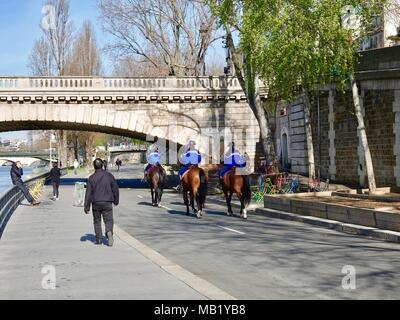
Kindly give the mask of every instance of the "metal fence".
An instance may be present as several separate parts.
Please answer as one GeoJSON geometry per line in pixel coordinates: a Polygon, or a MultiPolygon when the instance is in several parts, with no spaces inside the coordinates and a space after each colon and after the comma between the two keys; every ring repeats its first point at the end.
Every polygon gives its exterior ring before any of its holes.
{"type": "MultiPolygon", "coordinates": [[[[0,195],[0,240],[2,236],[6,226],[9,220],[14,212],[24,199],[24,195],[17,187],[13,186],[8,189],[0,195]]],[[[43,180],[47,181],[49,178],[49,173],[47,172],[40,175],[27,179],[25,182],[26,185],[29,186],[39,181],[43,180]]],[[[66,169],[62,169],[62,174],[66,174],[66,169]]]]}

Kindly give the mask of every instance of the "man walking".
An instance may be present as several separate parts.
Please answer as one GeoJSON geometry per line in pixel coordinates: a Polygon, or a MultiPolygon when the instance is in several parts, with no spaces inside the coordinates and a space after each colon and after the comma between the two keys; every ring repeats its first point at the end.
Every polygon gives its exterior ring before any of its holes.
{"type": "Polygon", "coordinates": [[[35,201],[31,195],[27,187],[24,183],[22,179],[23,173],[22,165],[20,161],[17,161],[12,165],[10,173],[11,177],[12,183],[22,191],[25,197],[29,203],[33,206],[40,204],[40,202],[35,201]]]}
{"type": "Polygon", "coordinates": [[[50,172],[50,178],[52,182],[53,190],[53,200],[59,200],[59,187],[60,183],[61,171],[56,161],[53,165],[53,167],[50,172]]]}
{"type": "Polygon", "coordinates": [[[74,167],[74,175],[77,175],[78,173],[79,163],[77,159],[76,158],[73,165],[74,167]]]}
{"type": "Polygon", "coordinates": [[[113,205],[119,205],[119,189],[116,181],[113,175],[103,169],[104,164],[101,159],[98,158],[94,160],[93,166],[94,164],[95,173],[89,177],[86,190],[84,210],[87,215],[90,211],[90,207],[92,206],[94,227],[96,238],[96,243],[97,245],[101,244],[102,235],[102,227],[101,223],[102,217],[105,224],[106,232],[106,236],[108,239],[108,245],[113,247],[113,205]]]}

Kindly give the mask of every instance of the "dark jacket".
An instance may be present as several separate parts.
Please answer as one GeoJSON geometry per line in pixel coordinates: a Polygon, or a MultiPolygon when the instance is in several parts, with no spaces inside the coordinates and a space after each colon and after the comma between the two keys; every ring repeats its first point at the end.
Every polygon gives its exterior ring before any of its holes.
{"type": "Polygon", "coordinates": [[[10,173],[12,182],[14,185],[21,184],[23,183],[22,178],[23,173],[23,169],[16,166],[16,164],[13,164],[11,168],[11,169],[10,173]]]}
{"type": "Polygon", "coordinates": [[[89,211],[92,203],[99,202],[111,202],[115,205],[119,205],[119,188],[115,179],[113,175],[110,173],[101,169],[96,170],[94,174],[90,176],[87,182],[87,186],[85,198],[85,210],[89,211]]]}
{"type": "Polygon", "coordinates": [[[52,181],[53,182],[60,182],[61,172],[60,168],[56,167],[53,167],[50,172],[50,178],[52,181]]]}

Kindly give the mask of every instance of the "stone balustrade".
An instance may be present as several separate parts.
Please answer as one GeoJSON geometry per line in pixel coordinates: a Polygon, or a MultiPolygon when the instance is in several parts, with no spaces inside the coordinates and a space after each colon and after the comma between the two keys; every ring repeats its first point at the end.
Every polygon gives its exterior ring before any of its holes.
{"type": "Polygon", "coordinates": [[[19,90],[35,90],[58,91],[74,89],[95,90],[102,90],[106,91],[115,90],[120,90],[145,89],[152,90],[157,89],[161,90],[170,89],[184,89],[207,90],[242,90],[237,79],[233,77],[220,76],[218,77],[166,77],[148,78],[138,77],[132,78],[110,77],[0,77],[0,91],[19,90]]]}

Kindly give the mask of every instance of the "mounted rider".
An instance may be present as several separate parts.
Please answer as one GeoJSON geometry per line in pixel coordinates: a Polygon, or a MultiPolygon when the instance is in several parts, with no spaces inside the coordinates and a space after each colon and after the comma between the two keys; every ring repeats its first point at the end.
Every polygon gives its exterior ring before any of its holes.
{"type": "Polygon", "coordinates": [[[220,176],[221,181],[227,172],[228,172],[233,168],[245,168],[247,165],[247,160],[245,156],[241,154],[239,150],[235,148],[235,143],[231,141],[225,151],[224,156],[224,165],[222,169],[219,173],[219,178],[220,176]]]}
{"type": "Polygon", "coordinates": [[[179,191],[182,190],[182,181],[183,177],[188,170],[189,170],[191,166],[200,164],[202,160],[202,159],[201,155],[199,151],[196,147],[196,142],[192,140],[190,140],[186,146],[184,148],[185,151],[180,155],[179,160],[182,165],[182,166],[179,171],[179,185],[175,188],[179,191]]]}
{"type": "Polygon", "coordinates": [[[161,159],[161,155],[160,148],[161,148],[158,142],[158,137],[156,137],[154,143],[148,147],[146,154],[147,164],[144,170],[144,174],[143,181],[147,181],[149,170],[155,165],[159,167],[162,167],[160,163],[161,159]]]}

